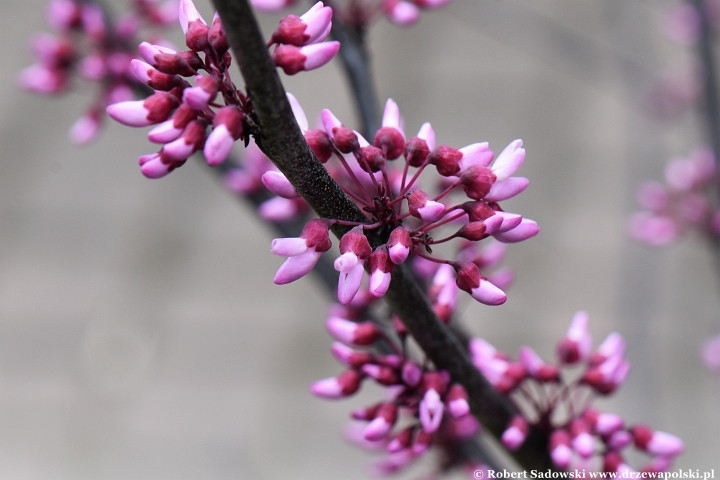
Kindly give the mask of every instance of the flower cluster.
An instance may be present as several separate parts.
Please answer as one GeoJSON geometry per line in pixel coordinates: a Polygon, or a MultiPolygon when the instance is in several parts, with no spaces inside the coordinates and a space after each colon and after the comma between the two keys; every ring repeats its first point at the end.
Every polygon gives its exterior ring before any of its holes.
{"type": "MultiPolygon", "coordinates": [[[[377,131],[371,144],[358,133],[345,126],[328,109],[322,112],[322,129],[309,129],[305,113],[291,96],[297,120],[311,148],[330,173],[367,216],[367,221],[363,223],[326,219],[308,225],[300,238],[275,239],[272,244],[272,252],[288,258],[275,275],[275,284],[291,283],[310,271],[315,264],[307,259],[317,259],[324,250],[312,250],[321,234],[325,248],[328,229],[336,223],[351,228],[340,240],[340,255],[335,261],[335,269],[340,272],[338,298],[341,304],[348,304],[360,290],[366,265],[369,272],[369,294],[379,299],[387,292],[394,267],[403,264],[410,256],[445,266],[437,271],[431,296],[436,302],[436,308],[447,318],[454,307],[457,287],[484,304],[497,305],[504,303],[507,295],[480,272],[480,266],[495,262],[502,251],[480,253],[471,244],[490,237],[505,243],[522,241],[538,233],[538,224],[519,215],[503,211],[498,203],[522,192],[529,184],[526,178],[513,176],[523,163],[525,155],[521,140],[512,141],[496,159],[486,143],[477,143],[458,149],[445,145],[436,146],[434,131],[429,123],[424,124],[416,136],[407,139],[398,107],[392,99],[387,101],[381,128],[377,131]],[[465,240],[457,260],[447,260],[431,256],[432,248],[456,238],[465,240]],[[441,192],[432,196],[420,187],[420,177],[431,165],[439,176],[435,178],[441,192]],[[390,232],[387,242],[373,249],[363,231],[381,228],[390,232]],[[447,235],[441,236],[437,233],[448,230],[447,235]],[[338,164],[329,162],[334,157],[338,164]]],[[[298,195],[280,172],[267,172],[261,177],[265,186],[280,197],[291,198],[298,195]]],[[[500,275],[497,280],[506,284],[509,279],[500,275]]]]}
{"type": "MultiPolygon", "coordinates": [[[[391,22],[401,26],[409,26],[419,21],[422,10],[430,10],[439,8],[448,4],[452,0],[375,0],[368,2],[360,2],[352,1],[344,8],[334,7],[342,22],[351,25],[367,25],[381,15],[386,16],[391,22]]],[[[281,10],[295,4],[297,0],[251,0],[252,5],[259,10],[269,12],[281,10]]]]}
{"type": "Polygon", "coordinates": [[[646,210],[634,214],[630,219],[628,225],[629,232],[632,237],[650,246],[666,246],[672,243],[683,233],[689,230],[696,230],[712,238],[716,238],[720,233],[720,210],[713,210],[708,200],[708,192],[717,181],[714,157],[709,149],[698,149],[686,158],[678,158],[668,163],[665,170],[665,185],[651,181],[646,182],[639,187],[637,196],[639,204],[646,210]]]}
{"type": "Polygon", "coordinates": [[[71,140],[78,144],[86,144],[95,139],[100,129],[106,106],[134,98],[137,90],[144,88],[132,72],[130,65],[134,55],[134,39],[142,27],[164,27],[177,19],[177,2],[173,0],[160,4],[152,0],[133,0],[133,10],[114,22],[98,4],[89,1],[71,0],[51,0],[47,13],[47,21],[58,33],[37,35],[33,41],[33,50],[38,62],[23,70],[19,76],[20,86],[27,90],[42,94],[58,94],[68,91],[75,75],[99,86],[99,92],[84,114],[72,127],[69,135],[71,140]]]}
{"type": "MultiPolygon", "coordinates": [[[[332,346],[332,353],[347,369],[338,376],[318,381],[311,386],[311,392],[319,397],[332,399],[348,397],[357,392],[364,380],[370,380],[386,389],[387,397],[384,401],[352,412],[352,418],[362,423],[360,428],[349,432],[351,439],[363,446],[386,450],[387,456],[375,465],[376,473],[383,474],[393,473],[408,465],[426,452],[434,444],[441,445],[475,436],[480,427],[470,412],[467,396],[463,386],[451,382],[448,373],[430,368],[425,361],[422,366],[406,356],[404,345],[406,333],[400,321],[394,322],[397,335],[404,348],[399,348],[391,338],[370,321],[359,322],[332,315],[326,322],[328,332],[337,341],[332,346]],[[377,345],[380,340],[391,353],[381,354],[357,348],[377,345]]],[[[354,317],[354,309],[336,308],[335,314],[354,317]]]]}
{"type": "Polygon", "coordinates": [[[575,315],[567,333],[557,344],[557,363],[547,363],[529,347],[521,347],[518,362],[511,361],[508,356],[480,338],[473,339],[469,345],[473,362],[496,389],[510,398],[520,413],[511,420],[501,439],[507,449],[514,450],[520,447],[533,427],[550,432],[550,455],[556,466],[563,469],[574,468],[623,473],[634,471],[625,461],[622,451],[632,444],[652,458],[643,468],[644,471],[664,471],[670,468],[672,459],[684,450],[682,440],[670,434],[653,430],[644,425],[626,426],[622,418],[615,414],[599,412],[590,406],[594,397],[611,394],[625,381],[630,369],[629,362],[624,358],[625,342],[619,334],[611,333],[593,353],[588,326],[588,316],[584,311],[575,315]],[[567,370],[582,366],[582,373],[572,381],[567,378],[567,370]]]}
{"type": "MultiPolygon", "coordinates": [[[[144,42],[138,47],[143,60],[134,59],[129,64],[136,78],[156,92],[143,100],[118,102],[107,107],[108,114],[114,119],[128,126],[141,127],[156,125],[148,134],[149,141],[163,145],[159,152],[141,156],[139,160],[142,173],[150,178],[160,178],[182,165],[194,152],[202,150],[208,165],[217,166],[227,158],[234,143],[241,138],[246,139],[250,133],[252,108],[250,99],[232,83],[229,71],[231,60],[228,43],[219,15],[215,15],[211,25],[207,24],[190,0],[181,0],[179,6],[179,20],[189,51],[179,51],[163,46],[144,42]],[[194,87],[185,79],[194,77],[194,87]],[[222,98],[222,104],[217,101],[218,95],[222,98]]],[[[326,63],[338,52],[338,42],[323,42],[330,30],[332,11],[320,2],[302,17],[284,18],[269,44],[277,43],[273,56],[276,64],[291,74],[320,67],[326,63]]]]}

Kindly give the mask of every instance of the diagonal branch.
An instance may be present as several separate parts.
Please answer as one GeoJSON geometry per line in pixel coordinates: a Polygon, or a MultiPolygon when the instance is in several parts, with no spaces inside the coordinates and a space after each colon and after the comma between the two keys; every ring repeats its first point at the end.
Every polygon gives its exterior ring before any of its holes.
{"type": "MultiPolygon", "coordinates": [[[[265,42],[247,0],[213,0],[221,18],[254,108],[260,133],[256,137],[256,143],[283,173],[320,217],[357,222],[364,222],[366,217],[331,177],[309,148],[296,122],[281,82],[267,50],[265,42]]],[[[473,365],[459,342],[445,325],[437,319],[427,299],[405,266],[401,266],[393,272],[390,288],[385,297],[389,305],[402,320],[415,340],[437,367],[448,370],[454,379],[465,387],[468,393],[473,414],[496,438],[501,435],[514,411],[507,399],[496,392],[473,365]]],[[[522,467],[540,469],[554,468],[548,454],[547,433],[533,430],[522,448],[512,454],[522,467]]],[[[387,232],[368,232],[368,238],[373,248],[385,243],[387,232]]],[[[335,235],[341,236],[348,228],[336,225],[332,228],[335,235]]]]}

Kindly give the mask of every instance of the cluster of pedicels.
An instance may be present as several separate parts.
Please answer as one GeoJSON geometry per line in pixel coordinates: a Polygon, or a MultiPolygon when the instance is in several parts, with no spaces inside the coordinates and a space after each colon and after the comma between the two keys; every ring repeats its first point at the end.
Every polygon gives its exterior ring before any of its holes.
{"type": "MultiPolygon", "coordinates": [[[[190,0],[181,0],[179,4],[179,23],[184,33],[188,50],[180,51],[146,42],[140,43],[139,50],[142,60],[132,59],[130,66],[136,78],[155,91],[144,100],[118,102],[107,107],[107,113],[114,119],[126,125],[136,127],[156,126],[148,133],[149,141],[162,145],[159,152],[141,156],[139,160],[142,173],[150,178],[160,178],[182,165],[195,151],[203,151],[207,163],[212,166],[220,165],[228,156],[236,140],[247,138],[253,131],[251,99],[234,85],[230,76],[231,57],[228,42],[219,17],[216,13],[209,26],[190,0]],[[194,86],[187,80],[194,79],[194,86]]],[[[269,46],[276,45],[272,56],[275,64],[289,74],[320,67],[332,59],[339,49],[338,42],[324,42],[331,28],[332,10],[318,1],[303,17],[288,16],[284,18],[269,42],[269,46]]]]}
{"type": "MultiPolygon", "coordinates": [[[[275,276],[274,283],[285,284],[299,279],[312,269],[322,254],[330,249],[329,228],[336,223],[349,228],[339,243],[340,254],[333,264],[340,274],[337,294],[340,304],[349,304],[360,290],[366,268],[369,274],[367,291],[372,297],[381,298],[388,290],[394,268],[412,258],[435,264],[432,268],[422,267],[438,287],[430,292],[439,316],[447,320],[455,305],[458,289],[465,291],[478,301],[488,305],[499,305],[507,301],[503,290],[480,273],[480,268],[500,252],[483,252],[469,244],[490,238],[506,243],[518,242],[538,234],[538,224],[517,214],[505,212],[498,203],[522,192],[529,184],[526,178],[513,176],[523,163],[525,155],[521,140],[512,141],[496,158],[486,142],[473,144],[459,149],[445,145],[436,145],[434,130],[428,122],[423,125],[416,136],[407,138],[399,110],[394,100],[387,100],[381,128],[376,132],[371,143],[341,122],[328,109],[321,112],[322,128],[309,130],[307,120],[299,105],[290,98],[296,117],[308,143],[318,158],[347,194],[367,216],[365,222],[352,222],[333,219],[314,219],[308,222],[299,237],[274,239],[270,250],[277,255],[287,257],[275,276]],[[433,248],[454,239],[462,239],[456,260],[447,260],[432,254],[433,248]],[[364,232],[374,229],[390,232],[386,243],[372,248],[364,232]],[[436,195],[420,185],[421,174],[434,171],[438,175],[424,179],[438,188],[436,195]]],[[[262,183],[279,197],[291,198],[299,196],[281,172],[268,172],[262,175],[262,183]]],[[[502,283],[509,280],[501,274],[498,278],[502,283]]]]}
{"type": "Polygon", "coordinates": [[[508,396],[520,413],[511,420],[501,439],[508,449],[515,450],[523,444],[531,428],[538,428],[550,432],[549,452],[555,465],[562,469],[574,468],[627,474],[635,471],[626,463],[624,450],[632,445],[651,457],[642,471],[655,472],[668,470],[674,457],[683,451],[683,442],[674,435],[654,430],[645,425],[628,426],[620,416],[610,413],[603,413],[590,406],[595,398],[613,393],[626,379],[630,366],[625,356],[625,342],[618,333],[612,333],[592,352],[592,338],[588,331],[588,315],[584,312],[577,312],[565,336],[558,343],[556,349],[557,363],[546,362],[530,347],[522,347],[519,352],[519,361],[514,361],[484,340],[476,338],[471,341],[470,350],[473,362],[489,381],[499,392],[508,396]]]}
{"type": "Polygon", "coordinates": [[[142,28],[164,28],[177,19],[177,0],[170,0],[160,4],[154,0],[133,0],[131,11],[116,20],[112,19],[100,5],[91,1],[69,0],[51,0],[47,12],[47,22],[57,33],[36,35],[32,42],[32,49],[38,62],[24,69],[19,76],[19,83],[22,88],[36,93],[48,95],[65,93],[70,89],[76,76],[98,86],[98,92],[84,114],[71,128],[69,136],[74,143],[87,144],[97,136],[104,117],[105,108],[111,104],[132,99],[145,88],[132,71],[131,62],[135,55],[136,36],[142,28]]]}
{"type": "Polygon", "coordinates": [[[334,306],[326,323],[327,330],[336,341],[332,346],[332,354],[346,369],[337,376],[315,382],[309,390],[318,397],[329,399],[346,398],[356,393],[364,381],[373,382],[385,390],[385,397],[383,401],[353,411],[351,416],[354,421],[347,432],[348,439],[367,449],[384,451],[385,456],[373,465],[374,473],[383,475],[397,472],[421,457],[433,446],[439,447],[473,437],[480,431],[480,425],[471,414],[465,389],[460,385],[451,381],[448,372],[431,367],[427,362],[417,363],[408,356],[406,345],[407,333],[402,323],[396,318],[393,322],[395,336],[390,336],[371,321],[360,321],[359,313],[364,302],[360,301],[346,307],[334,306]]]}
{"type": "MultiPolygon", "coordinates": [[[[379,17],[384,16],[394,24],[402,26],[409,26],[419,21],[422,10],[433,10],[444,6],[452,0],[376,0],[368,1],[350,0],[343,5],[338,5],[333,1],[333,7],[339,20],[348,25],[363,26],[373,22],[379,17]]],[[[290,7],[295,4],[298,0],[251,0],[252,5],[259,10],[269,12],[277,11],[290,7]]]]}
{"type": "Polygon", "coordinates": [[[666,246],[675,242],[683,233],[694,230],[711,239],[716,239],[720,234],[720,211],[711,205],[709,194],[716,188],[717,176],[714,156],[709,149],[702,148],[694,151],[687,157],[674,159],[668,163],[665,169],[665,184],[654,181],[646,181],[638,188],[637,199],[643,210],[631,216],[628,223],[628,230],[632,237],[650,246],[666,246]]]}

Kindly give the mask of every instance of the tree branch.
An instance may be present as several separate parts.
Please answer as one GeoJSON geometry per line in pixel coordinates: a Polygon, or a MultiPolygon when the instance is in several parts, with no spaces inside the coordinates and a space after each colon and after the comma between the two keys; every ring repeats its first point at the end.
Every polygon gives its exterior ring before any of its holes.
{"type": "MultiPolygon", "coordinates": [[[[256,143],[283,173],[320,217],[357,222],[366,222],[366,217],[331,177],[309,148],[295,120],[283,87],[270,57],[258,26],[247,0],[212,0],[220,16],[253,104],[260,133],[256,137],[256,143]]],[[[402,320],[415,340],[437,367],[448,370],[455,381],[461,383],[467,389],[473,414],[496,438],[501,435],[514,411],[507,399],[496,392],[473,365],[463,347],[452,335],[450,331],[434,314],[428,300],[405,265],[401,265],[393,272],[391,285],[385,297],[389,305],[402,320]]],[[[554,469],[548,454],[547,433],[533,430],[522,448],[512,454],[525,469],[554,469]]],[[[373,248],[385,243],[387,232],[366,232],[373,248]]],[[[332,230],[339,238],[348,228],[335,225],[332,230]]]]}

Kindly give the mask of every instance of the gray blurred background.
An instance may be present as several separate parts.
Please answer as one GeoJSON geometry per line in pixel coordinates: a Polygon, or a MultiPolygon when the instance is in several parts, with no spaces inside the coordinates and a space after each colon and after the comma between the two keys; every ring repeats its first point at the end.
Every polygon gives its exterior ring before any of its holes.
{"type": "MultiPolygon", "coordinates": [[[[0,479],[311,479],[366,478],[370,456],[340,439],[350,410],[373,401],[376,389],[342,402],[317,401],[308,392],[309,383],[341,371],[329,353],[330,339],[324,329],[327,294],[310,278],[279,288],[270,281],[281,261],[268,251],[272,232],[220,187],[216,179],[192,161],[163,180],[149,181],[139,173],[136,156],[156,150],[139,130],[110,123],[97,143],[80,149],[66,141],[67,131],[91,99],[86,87],[54,100],[19,92],[14,73],[33,62],[26,43],[33,32],[44,31],[45,0],[4,0],[0,24],[4,74],[0,95],[0,479]]],[[[625,336],[633,369],[627,385],[601,407],[683,437],[687,450],[675,466],[696,469],[720,468],[720,380],[700,366],[699,342],[720,330],[720,290],[709,252],[700,239],[690,237],[666,251],[645,249],[624,236],[625,217],[636,208],[633,190],[642,178],[660,179],[668,158],[688,153],[702,139],[704,125],[690,112],[671,124],[654,120],[641,109],[645,92],[665,67],[689,61],[687,52],[666,40],[658,30],[665,0],[456,0],[447,8],[424,15],[418,26],[404,30],[382,21],[371,29],[371,46],[380,96],[398,101],[410,133],[431,120],[440,142],[458,147],[484,140],[497,152],[516,137],[524,140],[528,158],[520,174],[532,179],[530,188],[507,207],[539,222],[541,235],[511,248],[506,262],[517,274],[506,305],[494,309],[463,299],[463,321],[472,331],[513,354],[526,343],[548,358],[576,310],[588,310],[596,344],[614,329],[625,336]]],[[[288,78],[285,86],[297,96],[311,119],[325,106],[350,125],[355,117],[337,61],[322,70],[288,78]]],[[[266,35],[280,16],[262,16],[266,35]]],[[[210,5],[198,0],[200,10],[210,16],[210,5]]],[[[402,478],[416,478],[422,467],[402,478]]]]}

